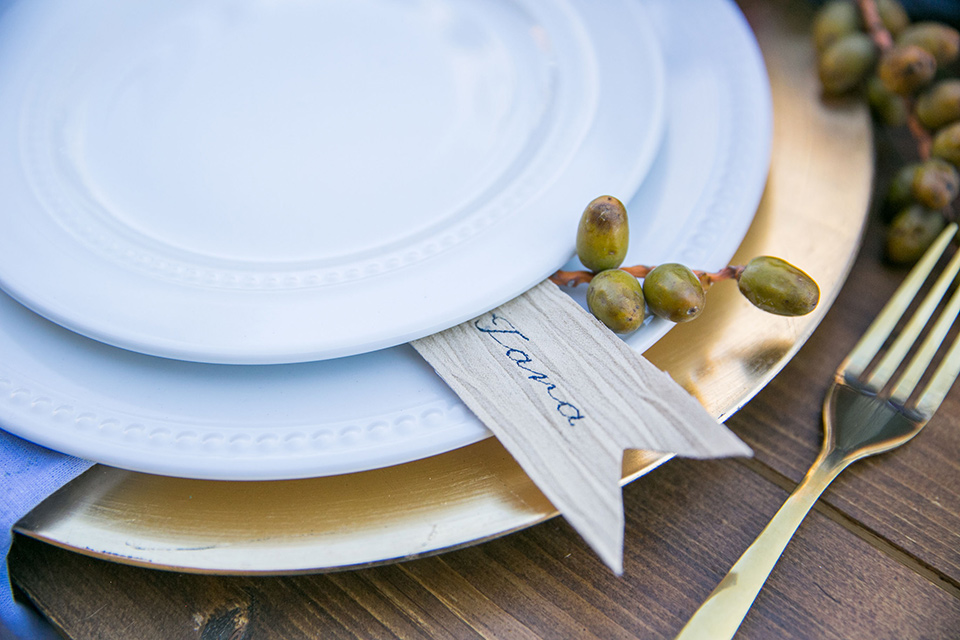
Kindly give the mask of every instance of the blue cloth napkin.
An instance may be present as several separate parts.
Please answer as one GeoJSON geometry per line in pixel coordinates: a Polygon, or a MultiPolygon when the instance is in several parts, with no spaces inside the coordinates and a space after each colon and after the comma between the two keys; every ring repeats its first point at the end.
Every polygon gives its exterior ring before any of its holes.
{"type": "MultiPolygon", "coordinates": [[[[6,559],[12,540],[11,527],[24,515],[49,495],[91,466],[91,462],[63,455],[33,444],[0,430],[0,512],[0,529],[2,558],[6,559]]],[[[0,565],[0,640],[42,640],[58,638],[57,634],[28,607],[14,601],[7,571],[7,564],[4,560],[0,565]]]]}

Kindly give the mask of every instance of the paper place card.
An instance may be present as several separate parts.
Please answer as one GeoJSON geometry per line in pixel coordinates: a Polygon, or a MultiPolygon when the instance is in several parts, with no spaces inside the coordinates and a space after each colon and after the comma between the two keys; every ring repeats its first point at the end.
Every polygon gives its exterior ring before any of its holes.
{"type": "Polygon", "coordinates": [[[548,280],[519,297],[475,319],[411,344],[495,435],[545,495],[613,571],[622,572],[624,518],[620,482],[623,450],[641,449],[697,458],[753,455],[750,449],[668,376],[643,358],[548,280]]]}

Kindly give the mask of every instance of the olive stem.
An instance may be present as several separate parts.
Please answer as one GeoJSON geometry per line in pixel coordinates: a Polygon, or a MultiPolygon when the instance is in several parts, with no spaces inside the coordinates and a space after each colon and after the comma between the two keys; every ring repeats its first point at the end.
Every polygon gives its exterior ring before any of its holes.
{"type": "MultiPolygon", "coordinates": [[[[886,28],[882,20],[876,0],[857,0],[859,9],[870,36],[882,53],[894,47],[893,35],[886,28]]],[[[924,161],[930,158],[932,150],[932,137],[916,116],[914,110],[913,97],[905,96],[907,116],[906,126],[916,143],[919,158],[924,161]]]]}
{"type": "Polygon", "coordinates": [[[876,0],[857,0],[862,17],[871,37],[882,52],[893,47],[893,38],[891,33],[886,29],[881,17],[876,0]]]}
{"type": "MultiPolygon", "coordinates": [[[[705,291],[714,283],[730,279],[739,279],[745,267],[744,265],[730,265],[716,272],[707,272],[699,270],[692,270],[700,281],[705,291]]],[[[590,282],[596,274],[587,270],[569,271],[558,270],[548,279],[560,286],[576,286],[590,282]]],[[[621,267],[620,269],[638,278],[644,278],[652,271],[654,267],[643,265],[637,265],[629,267],[621,267]]]]}
{"type": "Polygon", "coordinates": [[[589,271],[569,271],[559,270],[550,276],[549,280],[560,286],[569,286],[573,287],[581,284],[588,283],[592,280],[595,274],[589,271]]]}
{"type": "Polygon", "coordinates": [[[745,265],[738,265],[734,266],[730,265],[717,272],[712,273],[694,270],[694,274],[699,278],[702,285],[706,291],[712,284],[721,281],[731,279],[739,280],[739,279],[745,268],[745,265]]]}
{"type": "Polygon", "coordinates": [[[906,106],[908,110],[907,125],[910,132],[917,144],[918,157],[923,161],[928,160],[932,154],[932,137],[919,121],[914,112],[912,99],[907,99],[907,104],[906,106]]]}

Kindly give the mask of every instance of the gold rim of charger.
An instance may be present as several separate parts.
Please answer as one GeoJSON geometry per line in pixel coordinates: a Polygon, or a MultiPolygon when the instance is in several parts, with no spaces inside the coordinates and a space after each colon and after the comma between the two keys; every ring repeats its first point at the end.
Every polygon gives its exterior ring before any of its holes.
{"type": "MultiPolygon", "coordinates": [[[[557,513],[494,438],[414,463],[345,476],[276,482],[217,482],[164,478],[97,466],[64,488],[17,523],[16,532],[82,553],[128,564],[201,573],[234,574],[313,572],[373,565],[441,552],[498,537],[553,517],[557,513]]],[[[671,375],[722,420],[730,416],[780,371],[815,329],[835,299],[856,255],[870,197],[874,160],[870,119],[864,107],[855,101],[827,104],[821,101],[809,33],[810,9],[803,2],[777,3],[743,0],[740,4],[755,30],[766,60],[774,101],[775,126],[771,172],[759,211],[737,255],[735,264],[762,254],[778,255],[804,267],[822,286],[821,305],[813,314],[798,318],[774,317],[754,309],[732,286],[717,285],[709,294],[707,309],[697,322],[678,326],[644,355],[671,375]]],[[[623,463],[623,483],[637,479],[670,458],[649,452],[628,452],[623,463]]]]}

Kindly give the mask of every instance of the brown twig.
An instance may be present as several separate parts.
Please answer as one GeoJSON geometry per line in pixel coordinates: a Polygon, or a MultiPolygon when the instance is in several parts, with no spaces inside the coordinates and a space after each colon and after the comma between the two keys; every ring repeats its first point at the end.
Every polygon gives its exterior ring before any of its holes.
{"type": "MultiPolygon", "coordinates": [[[[745,266],[728,266],[716,272],[707,272],[693,269],[693,273],[697,276],[705,290],[717,282],[730,279],[738,279],[745,266]]],[[[555,272],[549,279],[559,286],[576,286],[590,282],[596,274],[594,272],[582,270],[578,271],[560,271],[555,272]]],[[[622,270],[638,278],[646,277],[654,267],[643,265],[636,265],[629,267],[621,267],[622,270]]]]}
{"type": "Polygon", "coordinates": [[[926,161],[931,157],[933,144],[932,137],[929,132],[919,121],[914,112],[912,99],[907,99],[906,107],[908,111],[907,122],[907,126],[916,143],[917,147],[918,156],[921,161],[926,161]]]}
{"type": "Polygon", "coordinates": [[[717,272],[712,273],[694,270],[694,274],[698,276],[705,290],[715,283],[721,281],[731,279],[739,280],[740,276],[745,269],[745,265],[732,265],[724,268],[717,272]]]}
{"type": "Polygon", "coordinates": [[[621,269],[640,279],[644,278],[652,271],[654,267],[642,265],[637,265],[630,267],[621,267],[621,269]]]}
{"type": "MultiPolygon", "coordinates": [[[[881,55],[894,47],[894,40],[892,35],[883,23],[876,0],[856,0],[868,32],[873,41],[881,51],[881,55]]],[[[915,141],[920,160],[926,160],[930,158],[932,149],[932,138],[929,132],[920,122],[914,112],[914,106],[912,97],[904,97],[907,114],[907,127],[915,141]]]]}
{"type": "Polygon", "coordinates": [[[857,0],[862,17],[869,34],[881,51],[885,51],[893,47],[893,38],[890,32],[886,28],[882,20],[877,4],[875,0],[857,0]]]}
{"type": "Polygon", "coordinates": [[[590,282],[595,274],[589,271],[570,271],[558,270],[548,279],[560,286],[576,286],[590,282]]]}

